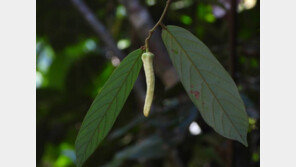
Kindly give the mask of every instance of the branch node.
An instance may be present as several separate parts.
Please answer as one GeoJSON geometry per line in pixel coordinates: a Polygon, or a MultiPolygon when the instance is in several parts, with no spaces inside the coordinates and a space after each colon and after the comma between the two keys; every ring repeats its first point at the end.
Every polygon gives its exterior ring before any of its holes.
{"type": "MultiPolygon", "coordinates": [[[[149,44],[148,44],[151,37],[154,32],[158,26],[162,24],[162,21],[167,11],[170,4],[171,0],[167,0],[166,5],[160,18],[156,24],[155,24],[153,28],[149,30],[149,34],[145,40],[145,44],[146,52],[149,52],[149,44]]],[[[163,26],[165,27],[164,24],[163,26]]]]}
{"type": "Polygon", "coordinates": [[[163,29],[167,30],[167,28],[161,21],[160,25],[163,29]]]}

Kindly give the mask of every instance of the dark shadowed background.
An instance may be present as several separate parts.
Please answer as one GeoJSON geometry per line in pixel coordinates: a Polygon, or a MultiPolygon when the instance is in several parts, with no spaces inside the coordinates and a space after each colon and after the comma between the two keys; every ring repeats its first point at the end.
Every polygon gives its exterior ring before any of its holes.
{"type": "MultiPolygon", "coordinates": [[[[149,118],[144,118],[142,112],[143,99],[145,94],[145,84],[142,70],[135,86],[109,134],[84,166],[95,167],[101,166],[110,167],[120,166],[127,167],[230,167],[252,167],[259,166],[260,136],[259,86],[260,82],[259,60],[260,36],[260,11],[259,0],[174,0],[163,22],[167,25],[175,25],[180,26],[190,31],[204,42],[234,78],[245,103],[250,125],[248,135],[249,148],[239,143],[222,137],[205,124],[198,111],[188,97],[181,84],[168,56],[160,37],[160,28],[153,36],[150,42],[151,50],[155,54],[156,90],[153,110],[149,118]]],[[[75,166],[75,156],[74,143],[82,121],[93,100],[115,68],[128,53],[142,46],[148,31],[159,18],[165,5],[165,0],[37,0],[37,37],[36,41],[37,51],[37,84],[37,166],[44,167],[70,167],[75,166]]]]}

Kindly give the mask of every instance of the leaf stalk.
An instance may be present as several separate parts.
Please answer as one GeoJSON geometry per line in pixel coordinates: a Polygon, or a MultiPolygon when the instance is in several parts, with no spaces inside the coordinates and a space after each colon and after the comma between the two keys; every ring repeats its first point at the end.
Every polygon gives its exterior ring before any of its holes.
{"type": "Polygon", "coordinates": [[[171,0],[167,0],[166,5],[160,18],[156,24],[155,24],[153,28],[149,30],[149,33],[146,39],[145,40],[145,44],[146,52],[149,52],[149,44],[148,44],[150,39],[152,35],[155,31],[156,29],[159,25],[163,26],[162,21],[166,13],[171,2],[171,0]]]}

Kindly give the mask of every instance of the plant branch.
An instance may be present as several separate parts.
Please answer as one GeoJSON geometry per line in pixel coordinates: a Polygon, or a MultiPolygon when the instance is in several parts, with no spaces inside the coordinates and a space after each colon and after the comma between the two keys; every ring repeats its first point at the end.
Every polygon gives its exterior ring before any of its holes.
{"type": "MultiPolygon", "coordinates": [[[[179,80],[177,73],[172,64],[165,46],[162,41],[160,32],[158,28],[157,28],[149,41],[149,51],[156,55],[154,59],[155,74],[157,75],[165,86],[166,89],[173,87],[179,80]]],[[[119,0],[126,9],[128,18],[132,26],[135,31],[134,31],[137,35],[144,43],[149,31],[155,24],[152,19],[150,12],[141,4],[142,0],[119,0]]],[[[143,49],[145,49],[145,45],[143,45],[143,49]]]]}
{"type": "Polygon", "coordinates": [[[162,21],[167,11],[170,4],[171,0],[167,0],[166,5],[160,18],[156,24],[155,24],[153,28],[149,30],[149,34],[147,38],[145,40],[145,44],[146,52],[150,51],[149,50],[149,44],[148,44],[151,37],[154,32],[158,26],[162,24],[162,21]]]}
{"type": "MultiPolygon", "coordinates": [[[[114,40],[111,35],[107,30],[105,26],[97,19],[95,15],[89,8],[82,0],[71,0],[72,3],[78,10],[94,31],[98,36],[113,53],[116,56],[121,60],[125,57],[123,53],[118,49],[114,40]]],[[[135,84],[135,92],[141,104],[144,103],[145,95],[144,89],[144,85],[142,84],[143,80],[142,76],[140,74],[135,84]]],[[[107,57],[105,58],[109,59],[111,58],[107,57]]]]}
{"type": "Polygon", "coordinates": [[[123,53],[118,49],[116,44],[111,35],[107,30],[103,24],[98,20],[94,14],[85,3],[81,0],[71,0],[72,3],[78,10],[96,33],[100,38],[113,53],[115,55],[120,59],[122,59],[125,57],[123,53]]]}

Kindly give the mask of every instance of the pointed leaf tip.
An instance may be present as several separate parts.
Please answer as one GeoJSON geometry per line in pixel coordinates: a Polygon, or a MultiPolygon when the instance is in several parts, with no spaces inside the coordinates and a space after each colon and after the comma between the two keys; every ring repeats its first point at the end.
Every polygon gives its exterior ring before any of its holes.
{"type": "Polygon", "coordinates": [[[112,127],[128,96],[131,91],[139,73],[142,66],[141,55],[143,50],[139,49],[130,53],[120,64],[114,71],[107,81],[104,85],[102,89],[93,102],[91,106],[84,119],[76,140],[75,145],[76,148],[77,166],[81,167],[83,164],[95,150],[103,139],[105,138],[109,131],[112,127]]]}
{"type": "Polygon", "coordinates": [[[247,139],[246,141],[248,126],[248,117],[246,113],[244,104],[240,96],[237,88],[234,82],[228,73],[218,61],[204,43],[203,43],[190,32],[180,27],[174,26],[167,26],[167,29],[163,29],[162,34],[162,38],[165,45],[175,68],[186,91],[192,101],[199,110],[203,118],[207,123],[210,126],[218,133],[225,137],[236,140],[247,146],[247,139]]]}

